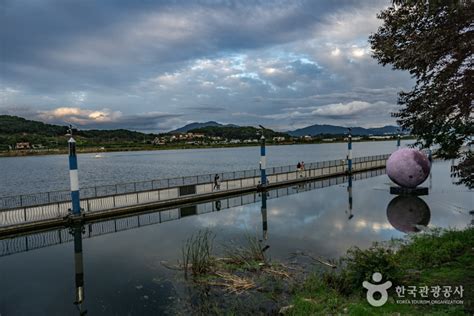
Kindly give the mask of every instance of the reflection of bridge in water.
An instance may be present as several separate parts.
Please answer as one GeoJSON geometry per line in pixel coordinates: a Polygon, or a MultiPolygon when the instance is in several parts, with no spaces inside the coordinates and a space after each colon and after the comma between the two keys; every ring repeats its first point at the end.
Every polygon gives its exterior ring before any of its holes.
{"type": "MultiPolygon", "coordinates": [[[[87,238],[114,233],[131,229],[168,222],[195,215],[200,215],[249,204],[261,202],[262,222],[262,229],[265,240],[267,231],[266,199],[271,199],[341,184],[348,182],[352,187],[352,180],[358,180],[378,176],[386,172],[383,168],[369,171],[352,174],[352,179],[347,176],[342,176],[304,182],[298,184],[272,189],[265,192],[253,192],[248,194],[231,196],[220,199],[209,199],[198,204],[192,203],[179,206],[145,211],[131,215],[123,215],[105,220],[84,221],[82,237],[87,238]],[[266,197],[262,199],[262,194],[266,194],[266,197]]],[[[0,256],[4,256],[73,241],[74,237],[71,233],[74,229],[59,224],[56,229],[21,235],[10,235],[0,240],[0,256]]],[[[349,204],[353,204],[351,190],[349,190],[349,204]]]]}
{"type": "MultiPolygon", "coordinates": [[[[161,207],[173,206],[234,195],[255,192],[260,183],[260,169],[221,173],[219,190],[214,189],[214,174],[192,176],[179,178],[139,182],[84,188],[80,190],[82,212],[84,217],[90,220],[96,219],[161,207]]],[[[0,197],[0,235],[30,230],[46,229],[59,223],[66,224],[71,206],[71,191],[56,191],[10,197],[0,197]]],[[[297,170],[295,166],[288,166],[267,168],[268,189],[301,183],[310,180],[316,180],[345,175],[348,170],[347,160],[333,160],[306,164],[305,170],[297,170]]],[[[361,172],[385,167],[386,160],[390,155],[379,155],[367,157],[352,158],[352,172],[361,172]]],[[[143,218],[142,223],[149,221],[156,222],[155,218],[143,218]]]]}

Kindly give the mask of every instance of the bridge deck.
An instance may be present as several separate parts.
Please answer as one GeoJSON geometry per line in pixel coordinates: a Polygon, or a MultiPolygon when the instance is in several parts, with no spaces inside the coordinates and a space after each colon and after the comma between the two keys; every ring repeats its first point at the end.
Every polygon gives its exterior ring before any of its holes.
{"type": "MultiPolygon", "coordinates": [[[[218,198],[248,192],[255,191],[260,180],[255,171],[250,172],[242,171],[239,177],[235,177],[236,171],[233,178],[221,181],[219,189],[213,189],[212,175],[202,176],[184,177],[180,185],[162,188],[143,190],[137,190],[134,184],[135,192],[125,193],[114,193],[103,196],[95,196],[81,199],[81,206],[83,210],[83,216],[92,219],[133,212],[154,208],[188,203],[213,198],[218,198]],[[188,180],[184,179],[195,179],[194,183],[188,180]],[[202,180],[207,178],[207,182],[202,180]]],[[[54,202],[22,205],[8,208],[6,201],[11,200],[24,202],[24,198],[11,197],[13,198],[3,198],[3,210],[0,210],[0,233],[20,229],[36,229],[53,225],[64,222],[69,214],[71,203],[69,199],[54,202]]],[[[346,174],[347,165],[344,160],[328,161],[308,164],[309,168],[303,171],[293,171],[290,166],[273,168],[268,177],[268,187],[284,186],[291,184],[346,174]]],[[[389,155],[379,155],[377,156],[354,158],[352,168],[353,172],[367,171],[384,167],[389,155]]]]}
{"type": "MultiPolygon", "coordinates": [[[[174,221],[191,216],[195,216],[228,209],[261,201],[261,193],[254,192],[232,195],[215,199],[208,199],[195,203],[189,203],[163,207],[123,214],[112,212],[107,213],[108,217],[99,219],[86,216],[82,223],[84,227],[83,238],[91,238],[107,234],[111,234],[126,230],[135,229],[145,226],[162,224],[170,221],[174,221]]],[[[67,224],[58,218],[57,222],[49,221],[50,227],[33,225],[31,231],[25,226],[11,226],[0,231],[0,257],[22,252],[74,241],[67,224]]],[[[341,184],[347,182],[347,176],[344,175],[299,183],[297,186],[293,185],[281,186],[267,190],[267,199],[272,199],[341,184]]],[[[372,170],[372,171],[353,173],[353,181],[378,176],[385,173],[383,168],[372,170]]]]}

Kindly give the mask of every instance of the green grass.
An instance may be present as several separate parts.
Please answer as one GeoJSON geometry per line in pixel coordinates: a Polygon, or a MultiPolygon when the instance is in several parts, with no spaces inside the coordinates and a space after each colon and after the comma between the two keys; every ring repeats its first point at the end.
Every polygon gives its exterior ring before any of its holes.
{"type": "Polygon", "coordinates": [[[403,241],[394,241],[391,246],[384,246],[377,244],[366,250],[355,248],[350,249],[340,261],[342,268],[335,272],[314,273],[309,276],[302,285],[296,288],[292,302],[293,308],[289,309],[288,314],[293,315],[325,315],[329,314],[368,315],[392,315],[400,313],[400,315],[464,315],[473,313],[474,267],[474,228],[470,228],[463,231],[437,231],[427,234],[414,235],[403,241]],[[463,297],[464,305],[423,305],[397,304],[394,299],[396,295],[393,288],[397,285],[403,285],[408,286],[463,285],[465,291],[463,297]],[[373,307],[368,304],[365,298],[366,293],[362,286],[363,280],[369,280],[373,272],[381,272],[385,280],[391,280],[393,285],[389,292],[389,300],[383,307],[373,307]]]}

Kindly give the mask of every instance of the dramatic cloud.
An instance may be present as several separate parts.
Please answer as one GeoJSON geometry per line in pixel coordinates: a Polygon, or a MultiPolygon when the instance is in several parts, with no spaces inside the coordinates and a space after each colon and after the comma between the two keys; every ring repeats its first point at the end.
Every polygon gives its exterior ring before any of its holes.
{"type": "Polygon", "coordinates": [[[50,110],[36,110],[30,107],[3,108],[5,114],[14,115],[18,115],[27,118],[60,125],[64,125],[73,124],[76,128],[93,129],[101,129],[105,128],[110,129],[130,129],[148,132],[163,132],[171,129],[178,124],[182,123],[181,114],[173,114],[157,112],[151,112],[141,113],[134,115],[125,115],[121,112],[105,108],[100,110],[95,110],[76,107],[61,107],[50,110]]]}
{"type": "Polygon", "coordinates": [[[10,0],[3,0],[0,25],[1,58],[0,113],[17,113],[51,122],[68,120],[85,128],[105,128],[118,127],[161,131],[167,128],[172,129],[188,122],[209,120],[246,125],[262,124],[283,130],[308,124],[337,122],[346,125],[354,123],[376,126],[394,122],[388,113],[394,110],[398,91],[411,87],[410,75],[381,67],[370,56],[371,52],[367,42],[369,34],[376,31],[379,24],[375,14],[390,3],[383,1],[287,1],[283,0],[265,1],[240,0],[230,1],[199,1],[192,4],[173,1],[78,1],[46,0],[26,3],[10,0]]]}

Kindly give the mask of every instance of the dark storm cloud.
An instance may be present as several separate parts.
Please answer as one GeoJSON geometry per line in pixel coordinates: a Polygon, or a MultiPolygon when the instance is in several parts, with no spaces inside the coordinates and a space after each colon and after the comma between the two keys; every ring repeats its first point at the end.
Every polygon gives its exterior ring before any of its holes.
{"type": "Polygon", "coordinates": [[[220,106],[213,106],[203,105],[201,106],[187,106],[183,107],[183,109],[200,112],[205,112],[212,113],[225,111],[225,108],[220,106]]]}
{"type": "Polygon", "coordinates": [[[65,115],[60,119],[75,118],[86,127],[149,129],[171,129],[192,121],[214,120],[245,125],[263,123],[270,127],[285,129],[290,125],[312,124],[332,120],[366,119],[365,124],[385,122],[387,113],[381,104],[396,104],[396,92],[406,87],[409,77],[383,68],[370,58],[367,37],[379,25],[374,15],[387,4],[384,0],[362,1],[245,1],[165,1],[59,0],[25,1],[0,0],[1,11],[0,28],[0,84],[0,113],[16,112],[26,117],[42,113],[42,120],[57,120],[56,114],[65,115]],[[383,111],[370,107],[375,116],[356,117],[358,112],[346,111],[354,101],[378,105],[383,111]],[[345,115],[326,111],[338,104],[345,115]]]}
{"type": "Polygon", "coordinates": [[[116,121],[112,121],[104,123],[100,122],[91,122],[83,125],[82,128],[96,128],[119,129],[127,129],[141,131],[166,131],[170,129],[173,125],[168,122],[173,119],[182,117],[184,115],[178,114],[147,113],[145,113],[138,115],[128,115],[120,117],[116,121]]]}
{"type": "Polygon", "coordinates": [[[318,22],[322,13],[347,6],[349,2],[342,3],[306,1],[202,1],[197,4],[185,4],[174,1],[90,1],[51,0],[26,2],[6,0],[2,2],[3,14],[0,24],[0,42],[2,46],[1,60],[3,76],[18,84],[30,85],[41,91],[59,89],[72,86],[84,88],[88,85],[115,86],[132,81],[154,69],[169,70],[173,63],[223,51],[249,49],[289,42],[308,36],[314,24],[318,22]]]}

